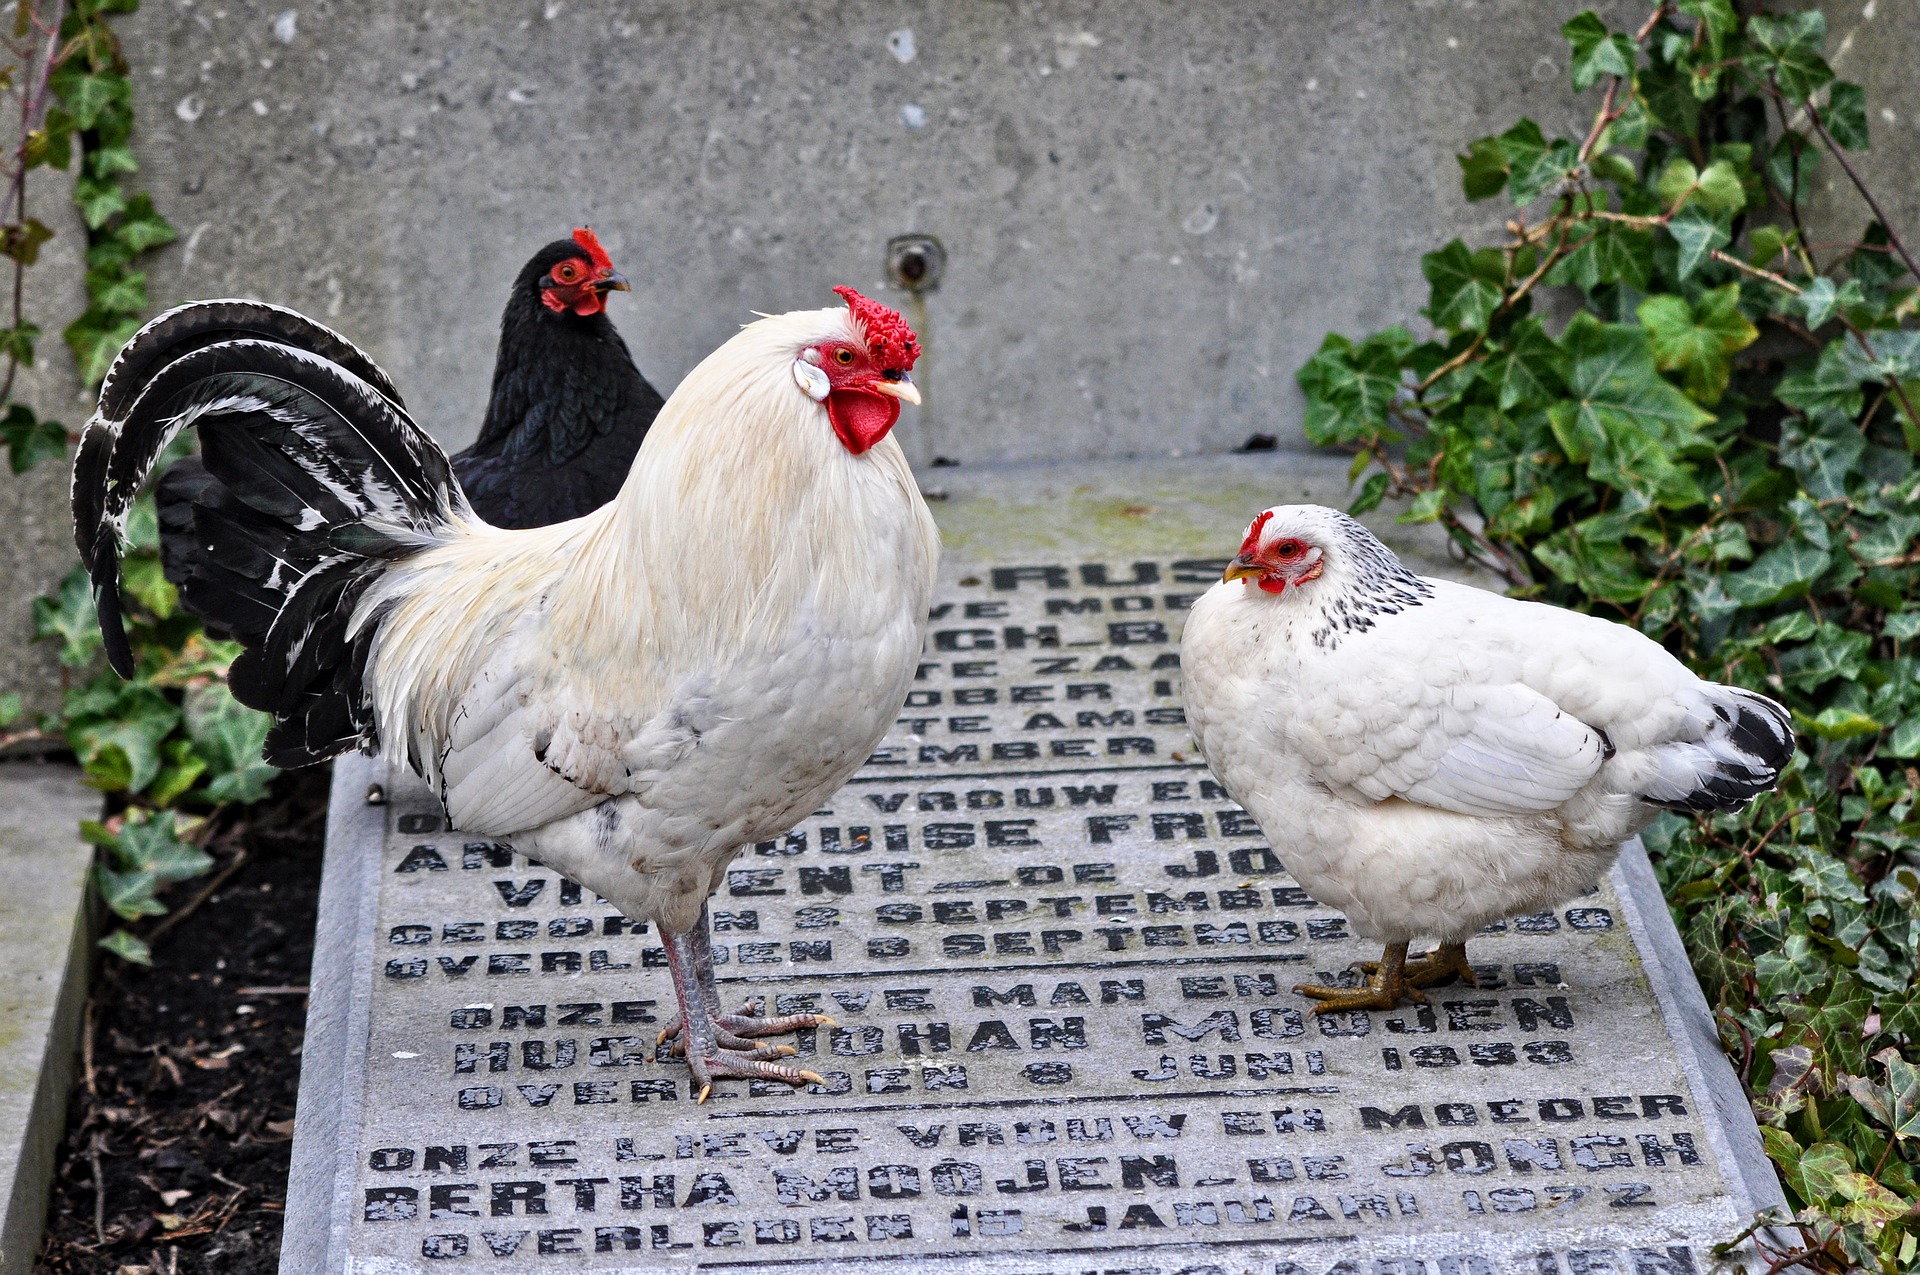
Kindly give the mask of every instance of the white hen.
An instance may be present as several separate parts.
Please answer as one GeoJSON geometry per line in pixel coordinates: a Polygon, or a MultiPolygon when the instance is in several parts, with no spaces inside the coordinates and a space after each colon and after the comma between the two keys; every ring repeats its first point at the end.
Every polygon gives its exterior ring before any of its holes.
{"type": "Polygon", "coordinates": [[[1353,518],[1320,506],[1280,506],[1258,516],[1223,579],[1194,604],[1181,648],[1187,710],[1200,751],[1230,794],[1255,816],[1302,887],[1387,947],[1364,990],[1299,986],[1322,1009],[1389,1008],[1421,986],[1470,975],[1465,940],[1491,921],[1560,903],[1593,888],[1627,840],[1660,810],[1734,810],[1771,787],[1795,747],[1786,710],[1763,695],[1701,680],[1651,639],[1622,624],[1414,574],[1353,518]],[[1407,965],[1407,945],[1420,936],[1440,941],[1440,951],[1407,965]]]}

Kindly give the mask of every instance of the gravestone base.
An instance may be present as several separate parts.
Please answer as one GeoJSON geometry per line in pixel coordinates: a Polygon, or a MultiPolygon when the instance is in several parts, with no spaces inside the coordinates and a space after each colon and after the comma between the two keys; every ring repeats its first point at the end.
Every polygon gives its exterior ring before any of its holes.
{"type": "MultiPolygon", "coordinates": [[[[994,532],[986,496],[941,513],[951,543],[925,659],[898,727],[845,789],[788,835],[746,849],[711,903],[720,986],[775,1013],[821,1010],[839,1022],[793,1038],[822,1086],[721,1082],[696,1105],[687,1068],[653,1048],[674,1001],[658,936],[508,846],[451,832],[426,789],[364,757],[338,761],[282,1266],[284,1272],[873,1270],[1303,1275],[1680,1275],[1712,1269],[1712,1250],[1781,1196],[1639,845],[1594,895],[1495,928],[1469,945],[1480,985],[1432,988],[1427,1006],[1315,1016],[1293,988],[1379,954],[1285,875],[1285,838],[1270,843],[1194,756],[1179,701],[1178,626],[1259,503],[1203,516],[1230,483],[1187,466],[1137,504],[1180,529],[1121,557],[1077,551],[1059,523],[1038,539],[1028,518],[994,532]]],[[[1075,489],[1097,525],[1105,494],[1075,489]]]]}

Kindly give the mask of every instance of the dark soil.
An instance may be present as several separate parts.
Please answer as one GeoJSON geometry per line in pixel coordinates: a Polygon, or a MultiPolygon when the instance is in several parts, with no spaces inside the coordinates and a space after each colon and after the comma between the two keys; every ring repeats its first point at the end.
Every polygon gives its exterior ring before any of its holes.
{"type": "MultiPolygon", "coordinates": [[[[37,1275],[272,1275],[277,1269],[323,847],[326,769],[282,776],[271,796],[208,846],[218,861],[214,877],[178,884],[164,902],[182,919],[154,938],[154,966],[148,970],[100,953],[89,1004],[79,1079],[74,1087],[37,1275]]],[[[148,935],[172,919],[164,916],[145,925],[148,935]]]]}

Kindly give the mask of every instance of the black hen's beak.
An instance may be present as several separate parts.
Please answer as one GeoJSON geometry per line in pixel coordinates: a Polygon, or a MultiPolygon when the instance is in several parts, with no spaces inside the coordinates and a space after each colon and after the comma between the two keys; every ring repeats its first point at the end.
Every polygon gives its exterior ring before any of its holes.
{"type": "Polygon", "coordinates": [[[612,291],[631,291],[630,282],[622,275],[616,271],[597,279],[593,285],[595,291],[602,294],[612,291]]]}

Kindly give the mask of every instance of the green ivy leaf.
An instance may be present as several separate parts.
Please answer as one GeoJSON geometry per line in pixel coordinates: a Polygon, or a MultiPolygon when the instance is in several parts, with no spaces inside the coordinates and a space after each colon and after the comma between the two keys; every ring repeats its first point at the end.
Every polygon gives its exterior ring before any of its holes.
{"type": "Polygon", "coordinates": [[[34,360],[36,345],[42,330],[33,323],[24,321],[16,327],[0,329],[0,357],[9,357],[23,367],[31,367],[34,360]]]}
{"type": "Polygon", "coordinates": [[[94,129],[111,109],[131,101],[131,85],[125,76],[111,73],[95,74],[86,69],[85,60],[68,58],[49,80],[49,86],[71,114],[75,125],[82,130],[94,129]]]}
{"type": "Polygon", "coordinates": [[[28,267],[36,264],[40,247],[54,236],[54,232],[38,219],[30,217],[21,222],[8,224],[0,228],[0,254],[28,267]]]}
{"type": "Polygon", "coordinates": [[[112,954],[131,963],[147,966],[152,966],[152,954],[149,945],[125,929],[118,929],[98,941],[98,946],[112,954]]]}
{"type": "Polygon", "coordinates": [[[1803,313],[1809,331],[1824,325],[1838,310],[1867,304],[1858,279],[1849,279],[1837,286],[1831,277],[1821,276],[1809,282],[1800,295],[1794,299],[1794,305],[1803,313]]]}
{"type": "Polygon", "coordinates": [[[1860,85],[1837,80],[1832,87],[1828,104],[1821,114],[1829,133],[1837,144],[1849,150],[1866,150],[1869,145],[1868,123],[1865,106],[1865,91],[1860,85]]]}
{"type": "Polygon", "coordinates": [[[1848,352],[1843,342],[1834,342],[1823,349],[1816,362],[1799,367],[1782,378],[1776,390],[1776,396],[1785,404],[1810,415],[1831,414],[1852,418],[1862,410],[1864,402],[1859,380],[1849,363],[1848,352]]]}
{"type": "Polygon", "coordinates": [[[73,198],[89,230],[98,230],[115,216],[125,211],[128,205],[126,197],[116,182],[83,176],[75,181],[73,198]]]}
{"type": "Polygon", "coordinates": [[[1483,375],[1496,390],[1499,409],[1507,411],[1520,404],[1543,404],[1553,401],[1563,393],[1568,359],[1564,350],[1548,335],[1538,317],[1530,316],[1513,326],[1508,332],[1501,346],[1487,358],[1483,375]]]}
{"type": "Polygon", "coordinates": [[[1667,230],[1678,246],[1678,277],[1684,281],[1709,260],[1713,252],[1731,243],[1731,231],[1726,223],[1697,207],[1690,206],[1683,209],[1668,222],[1667,230]]]}
{"type": "Polygon", "coordinates": [[[32,609],[36,638],[60,642],[59,661],[69,668],[85,667],[102,646],[90,583],[84,568],[76,567],[64,578],[55,594],[34,599],[32,609]]]}
{"type": "Polygon", "coordinates": [[[86,312],[64,330],[63,336],[74,353],[82,379],[88,385],[97,384],[103,377],[120,350],[142,326],[139,316],[103,311],[99,306],[89,306],[86,312]]]}
{"type": "Polygon", "coordinates": [[[1766,168],[1767,180],[1783,200],[1794,203],[1804,200],[1813,188],[1813,177],[1822,159],[1821,151],[1801,133],[1789,129],[1776,141],[1769,153],[1766,168]]]}
{"type": "Polygon", "coordinates": [[[1500,302],[1505,279],[1505,258],[1501,250],[1489,248],[1470,253],[1461,240],[1454,239],[1438,252],[1428,254],[1421,259],[1422,271],[1431,286],[1431,299],[1426,314],[1436,327],[1454,331],[1477,330],[1485,327],[1500,302]]]}
{"type": "Polygon", "coordinates": [[[1446,506],[1446,491],[1437,487],[1420,492],[1409,505],[1408,509],[1399,516],[1397,521],[1404,524],[1410,524],[1435,521],[1440,517],[1446,506]]]}
{"type": "Polygon", "coordinates": [[[1647,331],[1636,327],[1606,324],[1583,312],[1575,317],[1561,337],[1561,345],[1572,358],[1567,379],[1572,398],[1554,404],[1549,412],[1555,436],[1570,459],[1586,463],[1590,475],[1599,481],[1630,490],[1663,507],[1680,508],[1705,500],[1704,494],[1681,461],[1680,453],[1698,444],[1697,430],[1712,419],[1657,372],[1647,331]]]}
{"type": "Polygon", "coordinates": [[[212,866],[213,860],[203,850],[180,837],[175,812],[168,810],[137,817],[130,813],[119,834],[107,849],[116,866],[122,869],[150,873],[159,882],[172,882],[202,875],[212,866]]]}
{"type": "Polygon", "coordinates": [[[1583,524],[1577,524],[1556,534],[1535,547],[1535,554],[1556,576],[1598,599],[1624,606],[1640,602],[1654,582],[1640,567],[1633,554],[1618,541],[1582,534],[1583,524]]]}
{"type": "Polygon", "coordinates": [[[185,698],[185,724],[194,745],[216,773],[208,788],[209,799],[222,802],[251,802],[261,800],[280,771],[262,761],[262,752],[273,721],[269,716],[241,705],[221,682],[190,689],[185,698]]]}
{"type": "Polygon", "coordinates": [[[65,428],[57,422],[37,417],[25,404],[16,401],[8,405],[5,415],[0,418],[0,437],[4,437],[9,454],[9,466],[15,474],[25,473],[42,460],[50,459],[57,460],[65,455],[67,436],[65,428]]]}
{"type": "Polygon", "coordinates": [[[137,160],[129,146],[122,144],[95,148],[87,152],[84,171],[91,177],[102,180],[110,179],[116,175],[137,172],[139,167],[137,160]]]}
{"type": "Polygon", "coordinates": [[[114,231],[114,236],[127,250],[136,255],[177,240],[179,234],[172,225],[156,211],[149,195],[140,193],[128,200],[124,218],[114,231]]]}
{"type": "Polygon", "coordinates": [[[1560,30],[1571,46],[1570,66],[1573,88],[1582,92],[1604,75],[1632,77],[1637,50],[1630,36],[1611,32],[1595,13],[1588,9],[1565,23],[1560,30]]]}
{"type": "Polygon", "coordinates": [[[1582,170],[1574,144],[1566,139],[1556,139],[1528,164],[1513,163],[1509,184],[1510,196],[1517,207],[1524,207],[1542,194],[1577,178],[1582,170]]]}
{"type": "Polygon", "coordinates": [[[1681,371],[1686,392],[1700,404],[1717,404],[1728,385],[1733,354],[1757,340],[1759,330],[1739,312],[1740,288],[1736,283],[1702,293],[1691,306],[1684,297],[1667,294],[1647,298],[1637,309],[1637,316],[1650,333],[1655,362],[1662,371],[1681,371]]]}
{"type": "Polygon", "coordinates": [[[1383,472],[1377,472],[1369,477],[1347,510],[1349,515],[1357,518],[1379,506],[1389,485],[1389,476],[1383,472]]]}
{"type": "Polygon", "coordinates": [[[1650,285],[1652,273],[1652,236],[1647,230],[1612,222],[1595,223],[1589,237],[1553,267],[1546,280],[1552,284],[1577,286],[1588,292],[1609,284],[1622,283],[1637,290],[1643,290],[1650,285]]]}
{"type": "Polygon", "coordinates": [[[1706,34],[1705,53],[1708,59],[1717,61],[1723,57],[1727,38],[1739,29],[1739,17],[1733,7],[1732,0],[1679,0],[1677,7],[1679,12],[1698,19],[1706,34]]]}
{"type": "Polygon", "coordinates": [[[1741,605],[1749,607],[1763,607],[1805,595],[1813,583],[1826,569],[1830,561],[1829,552],[1796,538],[1766,551],[1747,570],[1729,573],[1721,579],[1727,595],[1741,605]]]}
{"type": "Polygon", "coordinates": [[[115,269],[104,271],[89,271],[87,278],[88,292],[95,306],[107,312],[138,314],[147,308],[146,277],[142,272],[115,269]]]}
{"type": "MultiPolygon", "coordinates": [[[[1879,722],[1854,710],[1831,707],[1810,718],[1797,712],[1794,717],[1799,729],[1825,740],[1840,741],[1878,733],[1883,727],[1879,722]]],[[[1832,866],[1844,875],[1846,869],[1836,862],[1832,866]]]]}
{"type": "Polygon", "coordinates": [[[1414,346],[1413,338],[1402,329],[1391,329],[1358,346],[1334,334],[1323,342],[1320,352],[1295,375],[1309,403],[1303,425],[1309,439],[1323,445],[1357,441],[1386,428],[1388,409],[1401,389],[1400,360],[1414,346]]]}
{"type": "Polygon", "coordinates": [[[1490,136],[1481,138],[1471,143],[1466,151],[1456,157],[1462,171],[1462,184],[1465,195],[1471,201],[1483,200],[1498,194],[1505,188],[1509,172],[1507,155],[1499,139],[1490,136]]]}
{"type": "Polygon", "coordinates": [[[95,868],[95,881],[103,901],[115,914],[128,921],[133,921],[145,916],[161,915],[166,911],[155,896],[158,882],[151,874],[139,871],[117,872],[102,865],[95,868]]]}
{"type": "Polygon", "coordinates": [[[1802,103],[1833,78],[1833,73],[1820,54],[1827,33],[1824,13],[1814,9],[1773,18],[1757,14],[1748,21],[1748,36],[1751,50],[1746,59],[1749,69],[1763,79],[1772,79],[1792,102],[1802,103]]]}

